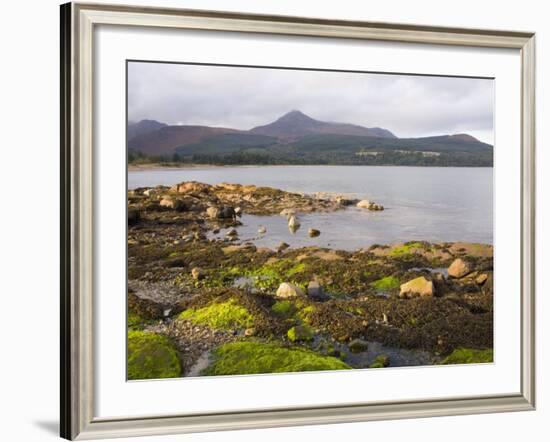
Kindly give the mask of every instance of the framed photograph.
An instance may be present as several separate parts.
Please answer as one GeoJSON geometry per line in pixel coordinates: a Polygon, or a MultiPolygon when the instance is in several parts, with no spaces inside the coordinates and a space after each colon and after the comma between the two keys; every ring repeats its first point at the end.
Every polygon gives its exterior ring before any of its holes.
{"type": "Polygon", "coordinates": [[[61,324],[61,436],[69,440],[527,410],[535,408],[534,301],[534,33],[447,28],[202,11],[70,3],[61,6],[61,217],[62,221],[61,324]]]}

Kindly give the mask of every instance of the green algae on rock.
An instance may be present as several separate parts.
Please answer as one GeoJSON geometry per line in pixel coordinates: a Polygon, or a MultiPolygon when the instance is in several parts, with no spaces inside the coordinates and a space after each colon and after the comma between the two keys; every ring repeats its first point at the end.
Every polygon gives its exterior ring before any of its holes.
{"type": "Polygon", "coordinates": [[[151,332],[137,331],[128,331],[128,380],[153,379],[179,377],[181,373],[181,368],[176,349],[166,337],[151,332]]]}
{"type": "Polygon", "coordinates": [[[456,364],[486,363],[489,363],[493,362],[493,349],[484,349],[484,350],[465,348],[457,348],[440,363],[445,365],[456,364]]]}
{"type": "Polygon", "coordinates": [[[399,287],[400,283],[399,277],[391,276],[386,276],[370,283],[370,286],[377,290],[382,291],[387,291],[395,289],[399,287]]]}
{"type": "Polygon", "coordinates": [[[309,326],[305,325],[300,325],[292,327],[288,330],[287,335],[290,341],[294,342],[301,341],[309,341],[313,340],[314,335],[314,331],[309,326]]]}
{"type": "Polygon", "coordinates": [[[233,299],[230,299],[224,302],[214,302],[202,308],[191,308],[184,311],[177,318],[187,320],[200,325],[206,325],[214,329],[224,330],[241,329],[249,328],[254,326],[254,318],[246,308],[240,305],[233,299]]]}
{"type": "Polygon", "coordinates": [[[206,375],[227,375],[250,374],[294,372],[350,369],[351,367],[342,361],[334,357],[320,355],[310,350],[298,347],[286,347],[271,343],[247,342],[235,342],[221,346],[213,352],[214,362],[202,373],[206,375]]]}

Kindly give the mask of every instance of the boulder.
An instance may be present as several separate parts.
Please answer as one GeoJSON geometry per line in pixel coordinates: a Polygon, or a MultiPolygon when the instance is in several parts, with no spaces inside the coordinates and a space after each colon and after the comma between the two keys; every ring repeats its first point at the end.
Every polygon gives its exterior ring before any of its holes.
{"type": "Polygon", "coordinates": [[[209,218],[214,219],[234,219],[236,215],[235,210],[231,207],[223,206],[225,207],[217,207],[211,206],[206,209],[206,213],[209,218]]]}
{"type": "Polygon", "coordinates": [[[366,351],[368,348],[368,343],[365,341],[361,339],[354,339],[348,344],[349,350],[353,353],[358,353],[366,351]]]}
{"type": "Polygon", "coordinates": [[[298,287],[293,284],[284,282],[280,284],[280,285],[276,292],[276,296],[283,299],[290,298],[299,297],[303,297],[304,293],[301,288],[298,287]]]}
{"type": "Polygon", "coordinates": [[[235,207],[234,211],[236,216],[237,216],[241,217],[243,213],[243,211],[241,207],[235,207]]]}
{"type": "Polygon", "coordinates": [[[456,258],[448,268],[448,273],[449,277],[454,278],[459,278],[463,277],[472,272],[472,267],[470,263],[460,258],[456,258]]]}
{"type": "Polygon", "coordinates": [[[400,292],[399,296],[402,298],[427,297],[433,297],[435,292],[434,286],[432,281],[428,280],[423,276],[421,276],[405,283],[400,286],[400,292]]]}
{"type": "Polygon", "coordinates": [[[320,230],[312,228],[311,227],[308,231],[308,235],[311,237],[318,237],[320,234],[321,233],[320,230]]]}

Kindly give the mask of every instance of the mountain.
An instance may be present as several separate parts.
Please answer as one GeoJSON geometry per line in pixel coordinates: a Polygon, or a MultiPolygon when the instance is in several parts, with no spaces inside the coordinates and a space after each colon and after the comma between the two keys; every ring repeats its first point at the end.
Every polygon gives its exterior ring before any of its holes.
{"type": "Polygon", "coordinates": [[[325,164],[407,165],[428,166],[493,166],[493,147],[467,134],[459,134],[412,138],[398,138],[387,129],[366,127],[350,124],[318,121],[297,110],[288,113],[269,124],[253,128],[249,131],[205,126],[170,126],[150,120],[130,124],[134,134],[137,128],[142,132],[128,138],[129,160],[148,160],[161,161],[168,158],[175,161],[206,164],[325,164]]]}
{"type": "Polygon", "coordinates": [[[146,119],[138,122],[137,123],[133,122],[128,122],[128,139],[130,140],[137,136],[152,132],[166,126],[166,124],[158,122],[159,121],[146,119]]]}
{"type": "Polygon", "coordinates": [[[191,144],[199,143],[206,139],[229,133],[240,132],[233,129],[202,126],[170,126],[164,125],[158,129],[141,134],[129,139],[128,146],[130,150],[138,151],[146,155],[169,155],[175,153],[177,148],[191,144]]]}
{"type": "Polygon", "coordinates": [[[316,134],[328,134],[351,135],[380,137],[397,138],[390,131],[379,128],[367,128],[362,126],[342,123],[324,122],[314,119],[297,110],[293,110],[271,123],[266,125],[256,127],[250,130],[251,133],[259,134],[278,138],[287,141],[294,140],[307,135],[316,134]]]}

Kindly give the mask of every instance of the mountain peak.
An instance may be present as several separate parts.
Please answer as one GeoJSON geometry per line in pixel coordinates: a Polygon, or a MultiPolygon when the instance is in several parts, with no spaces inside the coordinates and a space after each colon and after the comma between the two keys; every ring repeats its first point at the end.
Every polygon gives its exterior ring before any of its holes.
{"type": "Polygon", "coordinates": [[[462,141],[471,142],[480,142],[478,139],[468,134],[464,133],[461,133],[457,134],[449,135],[449,137],[462,141]]]}
{"type": "Polygon", "coordinates": [[[309,121],[307,122],[316,121],[314,119],[308,116],[299,110],[291,110],[276,120],[277,121],[309,121]]]}

